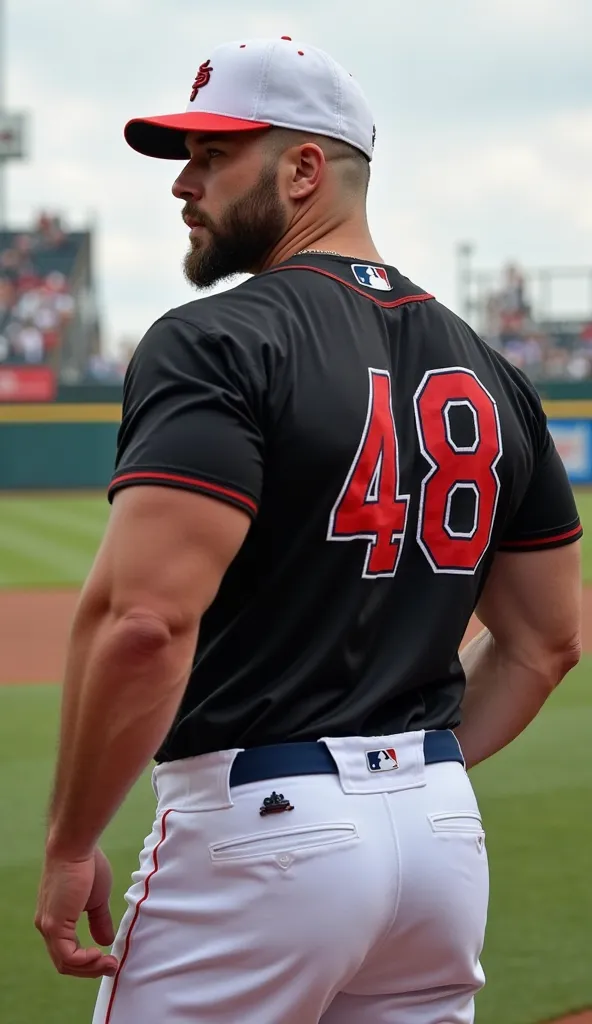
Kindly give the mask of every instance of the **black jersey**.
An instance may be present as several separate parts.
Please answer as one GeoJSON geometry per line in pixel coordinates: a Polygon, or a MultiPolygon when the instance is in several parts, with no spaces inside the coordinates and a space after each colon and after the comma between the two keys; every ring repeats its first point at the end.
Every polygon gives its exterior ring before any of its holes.
{"type": "Polygon", "coordinates": [[[153,483],[194,490],[234,504],[252,516],[250,531],[202,622],[193,671],[175,723],[156,760],[172,760],[215,750],[341,735],[374,735],[457,726],[465,679],[457,652],[497,550],[528,551],[574,542],[582,533],[571,489],[533,386],[452,312],[390,267],[366,265],[339,256],[297,256],[229,291],[189,303],[166,314],[152,326],[136,350],[127,373],[116,467],[109,496],[122,487],[153,483]]]}

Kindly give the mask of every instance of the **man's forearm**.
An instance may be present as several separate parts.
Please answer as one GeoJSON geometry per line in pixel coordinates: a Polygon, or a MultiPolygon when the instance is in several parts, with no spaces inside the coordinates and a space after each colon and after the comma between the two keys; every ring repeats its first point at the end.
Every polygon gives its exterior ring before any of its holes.
{"type": "Polygon", "coordinates": [[[133,619],[116,619],[107,611],[90,628],[82,609],[71,636],[62,712],[62,727],[55,788],[50,813],[48,849],[55,854],[75,858],[87,856],[133,785],[152,758],[174,720],[190,671],[196,636],[171,637],[163,623],[133,619]]]}
{"type": "Polygon", "coordinates": [[[512,657],[497,644],[488,630],[484,630],[461,651],[461,660],[467,679],[467,687],[462,706],[462,723],[455,731],[461,745],[465,759],[469,768],[491,756],[514,740],[537,715],[547,698],[570,666],[565,663],[565,656],[550,655],[533,659],[528,665],[525,658],[512,657]]]}
{"type": "Polygon", "coordinates": [[[86,599],[83,592],[77,607],[72,625],[65,668],[64,681],[62,688],[59,741],[59,755],[54,782],[54,790],[50,812],[50,819],[53,809],[53,802],[57,793],[62,791],[64,781],[67,777],[69,770],[69,760],[72,749],[72,743],[75,733],[85,668],[87,664],[89,651],[95,638],[97,624],[108,609],[106,605],[96,607],[86,599]]]}

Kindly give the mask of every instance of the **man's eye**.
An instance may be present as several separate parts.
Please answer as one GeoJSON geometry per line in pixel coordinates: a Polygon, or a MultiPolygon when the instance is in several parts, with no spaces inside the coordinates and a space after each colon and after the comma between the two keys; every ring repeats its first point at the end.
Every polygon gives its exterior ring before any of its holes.
{"type": "Polygon", "coordinates": [[[207,148],[206,152],[208,159],[212,159],[219,156],[223,155],[224,154],[220,151],[212,148],[207,148]]]}

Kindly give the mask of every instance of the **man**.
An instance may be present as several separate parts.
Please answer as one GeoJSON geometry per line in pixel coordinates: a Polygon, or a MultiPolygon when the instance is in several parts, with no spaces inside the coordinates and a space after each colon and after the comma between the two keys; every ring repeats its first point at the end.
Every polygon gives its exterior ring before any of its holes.
{"type": "Polygon", "coordinates": [[[524,729],[579,655],[579,521],[570,489],[534,389],[454,315],[380,259],[367,227],[365,204],[374,139],[372,112],[353,78],[322,51],[284,39],[223,44],[199,67],[186,113],[129,122],[126,140],[142,154],[187,161],[173,188],[192,238],[185,274],[200,289],[243,271],[254,275],[242,285],[168,312],[149,329],[133,358],[126,381],[110,522],[74,618],[65,682],[60,747],[36,923],[59,972],[103,979],[94,1024],[317,1024],[465,1024],[473,1020],[473,997],[483,983],[480,961],[489,891],[483,826],[459,748],[469,767],[500,750],[524,729]],[[127,898],[129,906],[110,956],[97,947],[112,942],[109,867],[97,844],[105,827],[156,751],[157,817],[127,898]],[[459,646],[475,606],[486,629],[458,656],[459,646]],[[80,948],[75,925],[85,910],[97,948],[80,948]]]}

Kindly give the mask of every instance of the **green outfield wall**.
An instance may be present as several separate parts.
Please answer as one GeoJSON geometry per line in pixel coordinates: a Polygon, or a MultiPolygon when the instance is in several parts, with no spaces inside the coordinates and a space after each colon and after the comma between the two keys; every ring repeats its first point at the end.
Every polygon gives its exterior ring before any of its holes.
{"type": "Polygon", "coordinates": [[[120,403],[52,403],[45,405],[0,405],[0,490],[51,489],[83,489],[106,488],[113,471],[117,434],[121,413],[120,403]]]}
{"type": "MultiPolygon", "coordinates": [[[[30,404],[0,405],[0,490],[105,488],[113,471],[117,433],[121,414],[121,401],[62,401],[46,404],[30,404]]],[[[578,460],[573,476],[574,482],[587,483],[592,477],[592,397],[585,399],[544,399],[544,405],[552,426],[561,438],[566,461],[570,458],[578,460]]],[[[105,394],[99,388],[94,394],[105,394]]]]}

